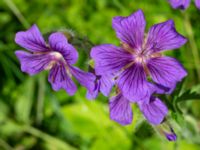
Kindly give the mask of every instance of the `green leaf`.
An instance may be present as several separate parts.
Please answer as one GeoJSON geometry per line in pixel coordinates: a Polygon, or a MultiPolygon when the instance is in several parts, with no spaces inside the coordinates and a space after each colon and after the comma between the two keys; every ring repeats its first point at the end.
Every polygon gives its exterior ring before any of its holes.
{"type": "Polygon", "coordinates": [[[15,102],[15,111],[17,120],[24,123],[28,123],[29,124],[31,120],[30,116],[33,103],[34,99],[35,85],[35,80],[31,78],[30,78],[24,82],[25,83],[21,85],[16,92],[13,97],[16,101],[15,102]]]}
{"type": "Polygon", "coordinates": [[[200,100],[200,92],[199,94],[200,90],[200,85],[198,85],[191,88],[192,89],[187,90],[179,96],[176,100],[177,104],[179,102],[190,100],[200,100]]]}

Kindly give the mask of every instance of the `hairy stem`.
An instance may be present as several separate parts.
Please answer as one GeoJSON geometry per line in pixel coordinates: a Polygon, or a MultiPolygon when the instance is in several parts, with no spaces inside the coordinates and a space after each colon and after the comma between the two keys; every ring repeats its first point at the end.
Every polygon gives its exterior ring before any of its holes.
{"type": "Polygon", "coordinates": [[[2,139],[0,139],[0,148],[2,148],[6,150],[15,150],[7,143],[5,143],[7,142],[2,139]]]}
{"type": "Polygon", "coordinates": [[[30,26],[30,25],[23,15],[21,13],[17,7],[12,0],[4,0],[4,1],[10,9],[19,20],[26,29],[30,26]]]}
{"type": "Polygon", "coordinates": [[[22,127],[25,132],[30,134],[41,139],[49,144],[52,144],[51,148],[53,149],[56,148],[54,149],[65,150],[75,150],[77,149],[73,147],[66,142],[52,136],[47,134],[47,133],[41,131],[33,127],[29,126],[26,126],[26,125],[22,127]]]}
{"type": "Polygon", "coordinates": [[[195,68],[198,76],[198,81],[200,81],[200,61],[199,54],[195,39],[194,38],[194,34],[191,23],[189,17],[190,16],[186,13],[184,13],[184,21],[185,29],[187,33],[189,39],[189,43],[191,48],[192,56],[193,54],[195,68]]]}
{"type": "Polygon", "coordinates": [[[45,77],[43,74],[41,77],[40,75],[39,82],[38,94],[37,101],[37,111],[36,120],[38,125],[40,124],[43,118],[43,109],[44,105],[45,91],[45,77]]]}

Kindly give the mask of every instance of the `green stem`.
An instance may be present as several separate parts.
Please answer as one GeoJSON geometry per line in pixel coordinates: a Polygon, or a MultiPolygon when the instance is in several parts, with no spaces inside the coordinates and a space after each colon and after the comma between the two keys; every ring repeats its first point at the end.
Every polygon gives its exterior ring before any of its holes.
{"type": "Polygon", "coordinates": [[[17,7],[13,2],[12,0],[4,0],[4,1],[11,10],[19,20],[26,29],[27,29],[30,25],[23,15],[21,13],[17,7]]]}
{"type": "Polygon", "coordinates": [[[45,141],[48,145],[51,144],[53,145],[51,146],[53,150],[55,147],[55,149],[64,150],[76,150],[76,148],[75,148],[63,141],[59,139],[55,138],[54,137],[47,134],[33,127],[29,126],[25,126],[27,125],[23,126],[23,128],[25,132],[37,137],[45,141]]]}
{"type": "Polygon", "coordinates": [[[0,148],[2,148],[6,150],[15,150],[9,145],[7,145],[9,144],[4,141],[5,140],[0,139],[0,148]]]}
{"type": "Polygon", "coordinates": [[[198,81],[200,81],[200,61],[198,49],[194,38],[194,35],[191,23],[189,17],[190,16],[186,13],[184,13],[184,17],[185,29],[188,35],[190,47],[191,47],[191,51],[194,59],[194,63],[197,73],[198,77],[198,81]]]}
{"type": "Polygon", "coordinates": [[[43,109],[44,105],[45,91],[45,76],[43,75],[41,75],[39,79],[39,85],[38,83],[39,87],[38,90],[37,105],[37,111],[36,120],[38,125],[40,124],[43,118],[43,109]]]}

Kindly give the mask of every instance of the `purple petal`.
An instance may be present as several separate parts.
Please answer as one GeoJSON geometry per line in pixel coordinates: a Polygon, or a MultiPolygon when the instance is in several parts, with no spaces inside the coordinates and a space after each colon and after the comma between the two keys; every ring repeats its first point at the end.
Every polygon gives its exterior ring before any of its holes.
{"type": "Polygon", "coordinates": [[[195,0],[195,4],[198,9],[200,9],[200,0],[195,0]]]}
{"type": "Polygon", "coordinates": [[[95,63],[95,72],[100,75],[109,74],[115,73],[121,69],[131,61],[132,57],[129,53],[126,52],[122,49],[110,44],[103,44],[105,45],[101,45],[93,47],[91,51],[91,57],[94,59],[95,63]]]}
{"type": "Polygon", "coordinates": [[[103,75],[102,77],[101,75],[100,82],[100,89],[101,93],[105,96],[109,96],[110,93],[114,84],[115,83],[113,77],[114,79],[113,75],[103,75]]]}
{"type": "Polygon", "coordinates": [[[150,59],[147,65],[151,76],[154,82],[161,85],[162,86],[169,88],[169,93],[172,92],[175,87],[176,83],[182,80],[187,74],[186,70],[183,67],[176,59],[169,57],[161,57],[157,58],[150,59]]]}
{"type": "Polygon", "coordinates": [[[60,63],[58,63],[54,65],[50,71],[50,73],[48,79],[48,80],[51,84],[53,89],[56,91],[60,90],[61,88],[65,89],[68,94],[70,95],[74,95],[77,89],[76,85],[75,84],[72,80],[67,73],[64,65],[60,63]]]}
{"type": "Polygon", "coordinates": [[[78,81],[81,85],[87,88],[87,89],[90,93],[94,90],[95,84],[95,80],[96,78],[94,74],[89,72],[85,72],[76,67],[72,67],[71,65],[70,69],[72,74],[78,81]]]}
{"type": "Polygon", "coordinates": [[[87,98],[90,99],[95,99],[97,96],[99,92],[99,91],[105,96],[109,96],[110,93],[114,84],[114,79],[112,78],[115,78],[111,75],[101,75],[103,76],[97,75],[97,78],[95,83],[95,87],[92,92],[89,92],[88,90],[87,94],[87,98]]]}
{"type": "Polygon", "coordinates": [[[148,121],[150,123],[154,125],[157,125],[161,123],[166,115],[167,115],[168,111],[167,107],[166,106],[160,99],[153,97],[152,96],[149,103],[145,103],[141,101],[138,104],[140,108],[140,109],[143,113],[143,114],[148,121]]]}
{"type": "Polygon", "coordinates": [[[76,62],[78,58],[78,53],[76,49],[70,44],[68,42],[65,36],[65,35],[60,32],[55,32],[57,33],[52,33],[49,38],[49,44],[52,50],[55,51],[60,52],[64,58],[67,62],[68,64],[72,64],[76,63],[76,62]]]}
{"type": "Polygon", "coordinates": [[[124,125],[131,124],[133,117],[132,109],[130,103],[126,98],[121,95],[123,94],[118,94],[118,95],[111,98],[109,104],[110,114],[110,118],[115,121],[121,124],[122,125],[124,125]]]}
{"type": "Polygon", "coordinates": [[[177,32],[175,28],[173,20],[168,20],[168,21],[161,23],[155,25],[151,27],[148,34],[146,47],[145,49],[150,51],[153,52],[159,52],[165,50],[170,50],[179,48],[187,42],[187,39],[177,32]]]}
{"type": "Polygon", "coordinates": [[[190,0],[169,0],[169,1],[171,5],[174,9],[181,9],[186,10],[184,9],[188,8],[189,4],[190,4],[190,0]]]}
{"type": "MultiPolygon", "coordinates": [[[[152,94],[150,95],[157,94],[165,94],[167,90],[168,92],[169,90],[169,88],[167,88],[155,83],[148,82],[149,92],[152,94]]],[[[148,96],[149,99],[142,100],[145,101],[147,103],[149,103],[150,98],[148,96]]]]}
{"type": "Polygon", "coordinates": [[[27,73],[31,75],[37,74],[38,73],[42,71],[47,68],[49,64],[52,59],[51,55],[45,54],[32,54],[27,52],[21,51],[16,51],[15,53],[17,57],[20,61],[21,65],[21,69],[22,71],[27,73]]]}
{"type": "Polygon", "coordinates": [[[166,138],[170,141],[176,141],[177,139],[177,137],[175,133],[165,133],[166,138]]]}
{"type": "Polygon", "coordinates": [[[153,83],[149,83],[149,86],[152,93],[159,94],[165,94],[165,93],[170,91],[170,88],[165,87],[159,84],[155,83],[151,84],[153,83]]]}
{"type": "Polygon", "coordinates": [[[34,24],[31,28],[26,31],[23,31],[16,33],[15,40],[15,42],[21,46],[22,47],[32,52],[42,52],[49,51],[49,50],[46,45],[45,41],[42,36],[37,26],[35,25],[34,24]]]}
{"type": "Polygon", "coordinates": [[[135,64],[133,65],[124,71],[122,73],[116,81],[118,86],[120,90],[126,98],[133,102],[145,99],[149,99],[151,94],[152,94],[150,89],[149,87],[149,83],[147,82],[145,73],[142,65],[138,64],[135,64]]]}
{"type": "Polygon", "coordinates": [[[114,29],[116,32],[118,38],[123,42],[130,45],[133,49],[137,50],[141,50],[143,41],[145,28],[146,24],[144,15],[142,11],[143,10],[138,10],[138,11],[127,17],[123,17],[119,16],[118,17],[114,17],[112,21],[112,25],[114,29]]]}
{"type": "Polygon", "coordinates": [[[94,89],[91,91],[87,90],[87,96],[86,94],[87,99],[91,99],[89,100],[94,99],[98,96],[98,95],[100,87],[100,80],[97,80],[95,83],[94,89]]]}

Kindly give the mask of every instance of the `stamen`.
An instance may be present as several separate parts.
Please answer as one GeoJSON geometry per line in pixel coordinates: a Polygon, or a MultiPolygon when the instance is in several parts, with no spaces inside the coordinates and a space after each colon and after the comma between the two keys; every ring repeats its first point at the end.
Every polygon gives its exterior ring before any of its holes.
{"type": "Polygon", "coordinates": [[[123,71],[127,69],[133,65],[134,63],[138,63],[143,65],[143,66],[146,76],[150,76],[150,73],[148,68],[146,64],[147,60],[151,58],[155,58],[160,57],[163,55],[160,53],[154,53],[152,54],[146,49],[145,48],[147,41],[147,36],[146,34],[143,42],[142,49],[141,51],[136,51],[133,49],[127,44],[122,42],[121,44],[121,48],[122,47],[124,51],[128,52],[133,55],[134,59],[134,60],[122,68],[121,71],[123,71]]]}
{"type": "Polygon", "coordinates": [[[136,62],[140,63],[144,63],[144,61],[145,61],[143,57],[139,56],[138,55],[135,59],[136,62]]]}

